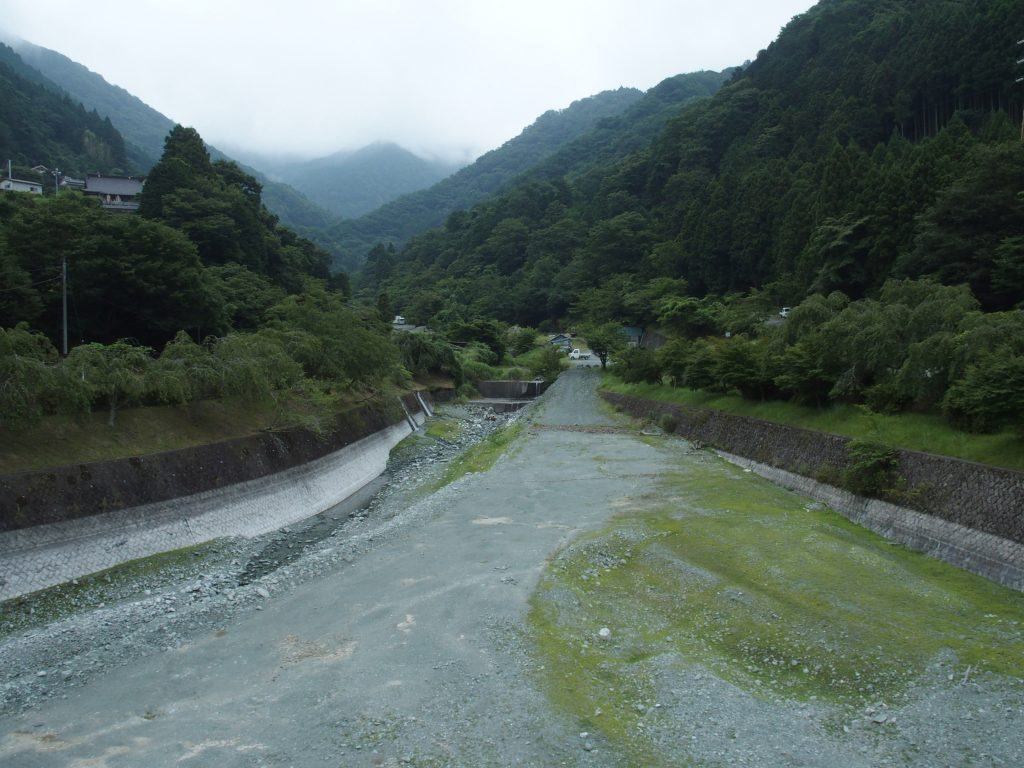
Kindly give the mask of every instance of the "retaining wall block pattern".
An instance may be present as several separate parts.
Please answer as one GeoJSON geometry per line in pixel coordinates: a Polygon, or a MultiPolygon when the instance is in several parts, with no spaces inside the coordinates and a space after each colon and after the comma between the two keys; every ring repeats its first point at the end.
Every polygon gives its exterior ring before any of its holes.
{"type": "MultiPolygon", "coordinates": [[[[256,438],[144,457],[153,476],[169,471],[187,474],[198,491],[166,498],[167,484],[154,483],[148,498],[142,485],[120,484],[125,473],[130,477],[135,465],[131,459],[90,465],[90,486],[97,486],[106,478],[118,487],[114,489],[58,483],[46,476],[65,477],[73,468],[2,478],[10,487],[49,492],[33,498],[45,498],[48,512],[31,525],[10,525],[0,532],[0,601],[135,559],[227,536],[253,536],[274,530],[330,508],[364,486],[384,470],[391,448],[427,418],[416,398],[410,426],[396,404],[399,422],[388,424],[386,410],[368,408],[355,419],[350,419],[325,441],[297,430],[285,435],[261,435],[256,438]],[[264,470],[262,474],[227,485],[221,478],[255,474],[254,466],[264,470]],[[94,498],[119,500],[119,507],[87,506],[94,498]],[[61,514],[61,502],[70,505],[66,514],[61,514]]],[[[188,487],[176,482],[174,488],[188,487]]]]}
{"type": "MultiPolygon", "coordinates": [[[[0,532],[82,517],[190,495],[255,479],[317,459],[389,426],[403,417],[401,408],[395,403],[368,406],[341,415],[333,430],[322,437],[302,428],[268,432],[213,444],[149,455],[0,476],[0,532]]],[[[414,412],[421,409],[413,397],[414,412]]]]}
{"type": "MultiPolygon", "coordinates": [[[[899,450],[899,471],[904,483],[896,498],[885,500],[864,500],[863,525],[876,530],[886,525],[864,522],[877,517],[883,508],[891,518],[897,508],[901,515],[920,514],[955,526],[930,529],[925,533],[909,533],[896,539],[913,548],[930,552],[987,576],[1011,566],[1010,575],[997,580],[1024,588],[1024,582],[1011,570],[1024,564],[1013,565],[1007,558],[1019,557],[1024,540],[1024,473],[938,455],[899,450]]],[[[846,448],[851,439],[721,412],[648,400],[622,394],[603,392],[601,397],[634,417],[655,420],[668,414],[677,422],[676,433],[739,457],[816,482],[816,486],[828,487],[819,481],[840,479],[850,464],[846,448]]],[[[923,531],[928,527],[915,518],[913,523],[893,523],[890,530],[923,531]]],[[[857,497],[835,488],[852,499],[857,497]]],[[[852,505],[844,500],[845,509],[852,505]]]]}

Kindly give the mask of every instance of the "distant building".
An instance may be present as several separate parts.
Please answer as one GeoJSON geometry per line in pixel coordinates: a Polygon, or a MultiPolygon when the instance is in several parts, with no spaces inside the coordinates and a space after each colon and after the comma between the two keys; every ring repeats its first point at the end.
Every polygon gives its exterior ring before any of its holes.
{"type": "Polygon", "coordinates": [[[77,179],[72,177],[62,176],[60,183],[60,187],[66,189],[84,190],[87,182],[83,179],[77,179]]]}
{"type": "Polygon", "coordinates": [[[568,334],[561,333],[554,335],[548,337],[548,343],[553,346],[562,348],[568,350],[572,348],[572,337],[568,334]]]}
{"type": "Polygon", "coordinates": [[[87,176],[83,191],[86,196],[99,198],[105,210],[120,212],[135,212],[138,208],[138,198],[142,191],[145,180],[133,177],[124,177],[104,176],[97,174],[87,176]]]}
{"type": "Polygon", "coordinates": [[[32,166],[31,170],[36,173],[41,174],[46,174],[50,173],[50,169],[44,165],[40,165],[32,166]]]}
{"type": "Polygon", "coordinates": [[[639,347],[643,336],[643,329],[638,327],[622,327],[620,330],[626,339],[628,347],[639,347]]]}
{"type": "Polygon", "coordinates": [[[42,186],[39,182],[22,180],[11,178],[0,179],[0,190],[8,191],[23,192],[34,194],[43,194],[42,186]]]}

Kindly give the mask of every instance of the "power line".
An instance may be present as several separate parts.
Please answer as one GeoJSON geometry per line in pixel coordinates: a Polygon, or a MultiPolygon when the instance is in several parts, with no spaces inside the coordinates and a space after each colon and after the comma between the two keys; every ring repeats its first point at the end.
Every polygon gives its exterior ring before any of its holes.
{"type": "Polygon", "coordinates": [[[29,288],[54,282],[60,281],[62,278],[58,276],[55,277],[29,284],[28,286],[22,286],[11,288],[0,289],[0,293],[5,293],[25,290],[29,288]]]}

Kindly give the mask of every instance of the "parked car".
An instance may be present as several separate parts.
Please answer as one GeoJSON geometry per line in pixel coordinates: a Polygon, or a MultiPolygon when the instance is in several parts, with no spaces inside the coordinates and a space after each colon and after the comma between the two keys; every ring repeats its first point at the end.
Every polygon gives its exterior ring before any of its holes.
{"type": "Polygon", "coordinates": [[[790,311],[791,307],[785,306],[787,307],[782,307],[778,314],[782,318],[788,318],[790,311]]]}
{"type": "Polygon", "coordinates": [[[569,354],[569,358],[573,360],[589,360],[591,356],[590,350],[583,352],[578,348],[574,348],[569,354]]]}

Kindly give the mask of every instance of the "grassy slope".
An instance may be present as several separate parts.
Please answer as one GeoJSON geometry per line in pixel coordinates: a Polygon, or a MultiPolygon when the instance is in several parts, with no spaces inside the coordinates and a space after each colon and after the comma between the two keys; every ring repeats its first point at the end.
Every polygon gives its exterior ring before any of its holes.
{"type": "Polygon", "coordinates": [[[630,385],[608,376],[601,387],[609,391],[688,406],[721,410],[749,417],[856,438],[868,439],[907,449],[945,455],[1011,469],[1024,471],[1024,437],[1009,431],[986,435],[970,434],[953,429],[940,416],[908,413],[895,415],[878,414],[853,406],[837,406],[824,409],[811,408],[778,401],[762,402],[749,401],[735,395],[720,395],[698,391],[645,384],[630,385]]]}
{"type": "Polygon", "coordinates": [[[40,423],[24,430],[0,430],[0,473],[6,473],[154,453],[240,437],[276,425],[274,408],[255,407],[250,404],[225,402],[199,402],[186,408],[172,406],[125,409],[119,412],[113,428],[107,426],[107,413],[98,412],[77,417],[45,416],[40,423]]]}

